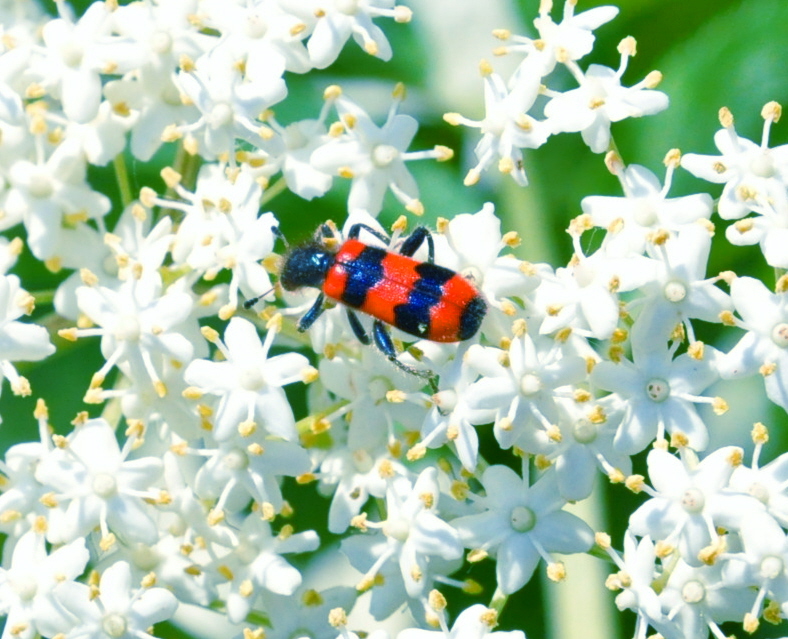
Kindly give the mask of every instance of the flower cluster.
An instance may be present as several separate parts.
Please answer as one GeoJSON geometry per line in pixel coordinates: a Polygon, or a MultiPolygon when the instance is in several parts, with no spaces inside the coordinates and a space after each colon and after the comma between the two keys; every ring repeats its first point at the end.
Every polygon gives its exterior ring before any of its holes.
{"type": "Polygon", "coordinates": [[[732,245],[759,245],[766,265],[788,269],[788,154],[767,142],[781,107],[767,103],[761,145],[738,136],[729,110],[720,110],[719,157],[666,150],[664,180],[642,166],[624,163],[612,139],[611,123],[667,109],[656,70],[628,88],[621,81],[637,43],[629,36],[619,43],[619,68],[580,64],[594,47],[594,30],[617,17],[612,5],[575,13],[576,0],[566,0],[561,22],[553,22],[551,0],[541,0],[533,38],[496,29],[497,53],[522,56],[508,80],[482,61],[486,116],[478,122],[451,112],[443,119],[482,131],[464,184],[475,185],[493,163],[522,187],[528,183],[522,149],[536,149],[560,133],[578,133],[620,183],[622,196],[587,195],[568,229],[574,255],[563,267],[520,259],[518,234],[504,230],[493,204],[435,220],[435,233],[407,236],[408,216],[426,213],[408,161],[452,159],[450,147],[410,151],[419,122],[403,111],[404,85],[396,84],[382,125],[338,85],[322,86],[315,118],[285,120],[291,77],[332,66],[351,36],[368,55],[387,60],[394,55],[380,22],[408,23],[412,11],[389,0],[145,0],[121,6],[109,0],[92,3],[79,18],[60,0],[53,19],[29,3],[0,3],[0,134],[0,229],[25,237],[0,240],[0,376],[17,396],[38,393],[13,363],[44,360],[69,341],[90,345],[104,358],[83,394],[86,406],[65,434],[50,425],[45,399],[36,403],[37,436],[9,448],[0,462],[0,531],[5,537],[0,568],[0,612],[6,619],[2,639],[148,637],[154,624],[170,622],[205,636],[356,638],[355,611],[368,612],[380,625],[374,638],[388,638],[387,622],[408,611],[398,639],[453,637],[524,639],[523,630],[494,631],[509,599],[541,569],[556,583],[568,575],[561,554],[606,553],[617,572],[607,578],[619,608],[635,612],[637,639],[653,629],[667,639],[722,638],[721,622],[736,621],[748,632],[788,615],[788,453],[760,466],[767,427],[755,424],[750,466],[738,446],[711,447],[710,429],[729,404],[716,392],[730,380],[761,375],[769,401],[788,412],[788,276],[778,273],[772,289],[751,274],[708,273],[717,211],[732,245]],[[473,284],[486,309],[476,334],[445,343],[419,338],[461,304],[450,290],[384,280],[372,319],[328,302],[329,291],[293,290],[284,276],[277,196],[286,191],[306,201],[326,196],[341,179],[349,181],[344,225],[325,220],[309,245],[314,265],[360,229],[363,243],[444,267],[473,284]],[[595,496],[600,478],[648,498],[630,515],[622,549],[566,507],[595,496]],[[19,319],[34,312],[35,300],[12,271],[24,246],[58,279],[51,300],[60,330],[19,319]],[[717,203],[707,192],[669,198],[675,171],[680,169],[725,186],[717,203]],[[399,287],[435,306],[415,332],[394,313],[399,287]],[[166,187],[130,188],[128,161],[156,166],[166,187]],[[306,493],[326,505],[325,521],[308,530],[296,516],[312,506],[289,498],[306,493]],[[91,179],[92,170],[112,162],[121,188],[112,198],[91,179]],[[403,214],[388,230],[378,220],[389,194],[403,214]],[[343,566],[327,588],[319,564],[342,555],[343,566]],[[477,579],[476,564],[494,562],[493,594],[477,579]],[[462,611],[452,606],[448,588],[459,588],[477,601],[462,611]],[[578,85],[562,92],[546,86],[560,70],[578,85]],[[189,612],[196,606],[206,613],[205,627],[195,629],[189,612]],[[639,457],[646,457],[647,476],[634,473],[639,457]]]}

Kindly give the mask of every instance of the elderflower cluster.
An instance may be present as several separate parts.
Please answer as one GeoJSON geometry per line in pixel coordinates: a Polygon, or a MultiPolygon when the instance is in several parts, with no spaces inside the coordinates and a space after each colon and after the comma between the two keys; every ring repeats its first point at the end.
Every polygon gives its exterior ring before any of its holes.
{"type": "MultiPolygon", "coordinates": [[[[61,0],[54,18],[31,2],[0,1],[0,229],[14,239],[0,239],[0,376],[17,396],[35,395],[35,435],[7,449],[0,464],[0,614],[6,619],[1,639],[102,639],[165,634],[164,621],[203,637],[350,639],[354,637],[524,639],[523,628],[496,630],[509,599],[542,571],[555,583],[569,576],[563,554],[608,554],[616,607],[635,613],[635,639],[654,631],[667,639],[722,638],[721,623],[734,621],[750,632],[788,616],[788,452],[761,466],[768,429],[756,423],[749,466],[739,446],[711,447],[715,418],[727,412],[731,380],[761,376],[767,400],[788,412],[788,147],[769,148],[769,133],[782,114],[778,103],[766,104],[760,145],[738,135],[729,109],[720,110],[719,157],[665,149],[665,178],[620,157],[610,125],[667,109],[656,70],[628,88],[621,83],[636,40],[621,40],[618,68],[580,62],[594,49],[594,31],[617,17],[613,5],[577,12],[576,0],[566,0],[558,23],[550,0],[540,2],[533,38],[498,28],[496,55],[518,56],[518,67],[507,79],[483,60],[484,119],[445,114],[447,123],[481,130],[465,185],[474,186],[493,163],[522,187],[528,183],[522,149],[538,149],[559,133],[577,133],[618,181],[622,195],[587,195],[568,228],[573,254],[567,265],[534,264],[488,202],[477,211],[442,211],[432,238],[435,262],[471,280],[488,307],[478,333],[463,342],[435,343],[390,327],[401,369],[362,337],[375,331],[369,316],[351,320],[342,304],[315,305],[318,290],[283,291],[278,277],[286,257],[276,196],[319,199],[349,183],[344,210],[328,213],[315,241],[330,251],[359,224],[363,241],[399,253],[414,219],[426,213],[410,161],[453,159],[449,146],[411,151],[420,122],[404,112],[405,87],[397,83],[382,123],[339,85],[315,85],[314,118],[291,118],[286,101],[293,77],[332,67],[351,37],[368,54],[387,62],[394,54],[381,24],[419,19],[395,0],[146,0],[121,6],[111,0],[93,2],[79,17],[61,0]],[[32,388],[15,363],[42,361],[75,342],[100,354],[101,362],[84,389],[84,409],[66,427],[63,415],[50,416],[45,398],[57,388],[32,388]],[[601,477],[642,497],[620,541],[594,529],[569,505],[596,498],[601,477]],[[759,245],[764,263],[778,270],[774,283],[732,271],[708,272],[718,215],[731,245],[759,245]],[[56,290],[38,302],[13,271],[24,247],[56,278],[56,290]],[[706,192],[669,197],[678,170],[724,185],[718,201],[706,192]],[[132,166],[154,167],[162,180],[131,186],[132,166]],[[377,219],[388,196],[403,214],[387,229],[377,219]],[[91,176],[112,163],[119,192],[91,176]],[[567,72],[577,88],[548,89],[556,71],[567,72]],[[449,589],[460,589],[475,602],[459,610],[449,589]],[[305,334],[296,329],[305,312],[315,320],[305,334]],[[476,564],[492,564],[487,584],[476,564]],[[304,527],[301,512],[317,512],[304,527]]],[[[417,248],[415,259],[430,260],[427,246],[417,248]]]]}

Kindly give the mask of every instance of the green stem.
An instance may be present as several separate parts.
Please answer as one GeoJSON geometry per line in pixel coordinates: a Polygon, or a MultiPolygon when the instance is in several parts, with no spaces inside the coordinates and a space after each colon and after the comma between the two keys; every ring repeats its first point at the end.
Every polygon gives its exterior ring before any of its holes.
{"type": "Polygon", "coordinates": [[[500,589],[501,588],[496,588],[490,603],[489,608],[495,610],[499,617],[502,613],[505,606],[508,600],[508,595],[504,594],[500,589]]]}
{"type": "Polygon", "coordinates": [[[133,201],[134,197],[132,193],[128,170],[124,153],[121,152],[113,158],[113,165],[115,172],[116,179],[120,193],[120,198],[124,209],[133,201]]]}
{"type": "Polygon", "coordinates": [[[266,188],[261,198],[260,205],[262,207],[272,200],[287,189],[287,182],[283,179],[279,179],[272,185],[266,188]]]}

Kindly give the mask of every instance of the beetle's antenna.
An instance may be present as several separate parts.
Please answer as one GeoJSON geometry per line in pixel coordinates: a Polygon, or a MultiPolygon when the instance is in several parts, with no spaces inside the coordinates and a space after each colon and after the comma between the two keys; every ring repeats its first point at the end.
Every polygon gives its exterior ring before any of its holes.
{"type": "Polygon", "coordinates": [[[290,248],[289,244],[286,238],[278,226],[272,226],[271,229],[272,233],[282,240],[285,245],[286,249],[290,248]]]}
{"type": "Polygon", "coordinates": [[[265,292],[252,298],[247,299],[243,303],[243,307],[245,310],[249,310],[259,301],[275,290],[275,287],[272,288],[265,292]]]}

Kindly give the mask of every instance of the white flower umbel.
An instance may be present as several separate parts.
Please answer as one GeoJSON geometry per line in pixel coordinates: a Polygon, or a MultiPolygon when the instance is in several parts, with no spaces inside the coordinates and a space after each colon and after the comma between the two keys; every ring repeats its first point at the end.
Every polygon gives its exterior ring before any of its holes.
{"type": "Polygon", "coordinates": [[[677,548],[683,561],[695,566],[710,562],[722,549],[718,528],[736,532],[746,519],[764,513],[763,505],[751,495],[735,492],[728,487],[734,468],[741,462],[741,449],[730,446],[715,450],[698,463],[691,452],[684,453],[694,461],[685,461],[661,449],[650,450],[648,458],[649,477],[654,488],[642,487],[652,498],[642,505],[630,516],[629,530],[639,536],[648,535],[660,543],[660,555],[665,556],[677,548]]]}
{"type": "Polygon", "coordinates": [[[777,213],[773,208],[773,202],[785,202],[785,189],[788,182],[788,144],[773,148],[768,147],[771,124],[779,119],[782,109],[776,102],[770,102],[763,108],[764,125],[761,143],[757,144],[736,134],[732,112],[724,106],[718,114],[723,128],[715,134],[715,143],[722,155],[717,156],[688,153],[682,157],[681,165],[691,173],[708,181],[725,184],[718,205],[719,216],[727,220],[742,219],[750,210],[766,215],[773,215],[777,213]]]}
{"type": "MultiPolygon", "coordinates": [[[[488,554],[496,558],[496,575],[499,589],[506,594],[514,593],[529,581],[540,560],[544,560],[552,568],[559,568],[550,553],[577,553],[586,551],[593,545],[593,532],[581,519],[562,510],[567,503],[558,490],[556,473],[549,470],[531,486],[527,477],[522,477],[504,465],[495,465],[487,468],[480,480],[486,494],[476,499],[483,512],[454,519],[451,524],[458,530],[463,543],[481,558],[488,554]]],[[[557,569],[554,574],[559,575],[563,570],[557,569]]]]}
{"type": "Polygon", "coordinates": [[[75,620],[64,611],[53,596],[54,590],[64,583],[73,581],[83,573],[90,557],[84,538],[79,538],[48,553],[44,535],[33,531],[24,534],[16,543],[7,569],[0,567],[0,615],[4,615],[5,627],[3,639],[31,639],[37,635],[50,636],[60,633],[72,626],[75,620]]]}
{"type": "Polygon", "coordinates": [[[80,583],[72,582],[65,583],[58,589],[57,598],[60,604],[75,617],[74,626],[64,635],[68,639],[88,638],[95,639],[130,639],[134,637],[150,637],[149,630],[154,624],[168,619],[175,613],[179,602],[167,588],[152,587],[155,583],[155,574],[144,579],[140,588],[132,585],[130,568],[127,562],[120,561],[104,570],[97,585],[91,587],[80,583]]]}
{"type": "Polygon", "coordinates": [[[788,295],[785,278],[781,278],[779,293],[771,293],[762,282],[749,276],[735,279],[731,285],[731,299],[742,320],[736,324],[748,331],[733,348],[722,359],[719,365],[719,373],[725,379],[735,379],[759,372],[764,378],[767,395],[771,400],[788,410],[788,295]]]}
{"type": "Polygon", "coordinates": [[[218,362],[203,359],[194,361],[187,368],[184,376],[187,383],[192,385],[201,393],[216,395],[221,398],[214,417],[213,437],[218,441],[226,441],[240,436],[247,437],[255,433],[259,425],[268,433],[289,441],[297,438],[293,413],[282,387],[298,381],[310,381],[317,375],[305,356],[295,353],[287,353],[269,357],[270,348],[277,333],[277,321],[269,322],[269,329],[262,343],[254,325],[246,319],[233,317],[228,324],[223,341],[212,331],[204,332],[218,348],[226,360],[218,362]]]}
{"type": "Polygon", "coordinates": [[[423,159],[449,160],[452,156],[452,151],[444,146],[427,151],[407,151],[417,131],[418,123],[414,117],[398,113],[399,106],[405,96],[404,85],[397,85],[393,94],[393,101],[384,124],[379,128],[361,107],[344,96],[338,97],[335,102],[341,125],[335,128],[338,134],[313,151],[309,162],[321,172],[332,175],[338,175],[352,180],[347,206],[349,212],[365,211],[375,216],[381,211],[386,191],[390,189],[394,195],[409,211],[419,215],[423,213],[423,206],[418,198],[418,187],[405,162],[423,159]]]}
{"type": "Polygon", "coordinates": [[[584,141],[594,153],[602,153],[609,150],[611,141],[610,126],[612,122],[617,122],[630,117],[640,117],[657,113],[668,107],[668,95],[654,89],[659,83],[662,76],[658,71],[651,72],[645,79],[631,87],[622,87],[621,79],[626,69],[629,57],[635,54],[635,41],[632,37],[624,39],[619,46],[621,61],[618,70],[595,64],[590,65],[585,73],[574,63],[566,64],[580,86],[563,93],[547,92],[552,99],[546,104],[544,112],[552,132],[580,132],[584,141]]]}
{"type": "Polygon", "coordinates": [[[52,543],[66,543],[88,534],[95,528],[100,527],[103,549],[113,546],[116,537],[128,542],[139,541],[151,544],[157,539],[158,531],[154,521],[155,509],[151,504],[159,499],[161,490],[156,486],[162,471],[162,460],[152,457],[128,459],[136,438],[129,436],[121,450],[111,426],[102,417],[78,423],[68,437],[58,437],[55,448],[43,458],[36,471],[36,479],[50,489],[53,508],[50,512],[47,538],[52,543]]]}

